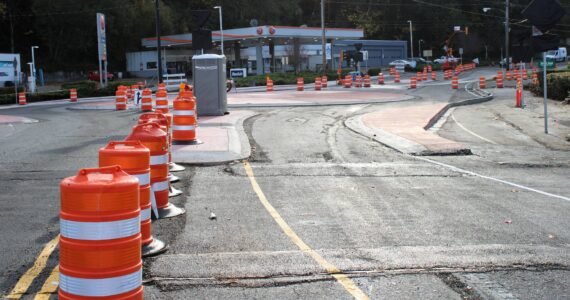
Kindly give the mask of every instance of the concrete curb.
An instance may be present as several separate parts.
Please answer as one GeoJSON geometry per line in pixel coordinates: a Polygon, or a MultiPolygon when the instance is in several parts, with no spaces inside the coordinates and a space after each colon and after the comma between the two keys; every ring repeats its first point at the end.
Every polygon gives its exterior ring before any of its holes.
{"type": "Polygon", "coordinates": [[[409,101],[418,99],[418,97],[409,95],[405,95],[395,100],[369,100],[347,101],[343,101],[328,103],[309,102],[303,103],[277,103],[271,104],[267,103],[255,104],[228,104],[228,108],[265,108],[288,107],[307,107],[330,106],[360,105],[365,104],[381,104],[388,103],[409,101]]]}
{"type": "MultiPolygon", "coordinates": [[[[407,139],[385,131],[379,128],[371,128],[365,125],[362,121],[362,117],[367,114],[363,114],[347,119],[344,123],[348,128],[357,133],[372,139],[390,148],[402,153],[418,156],[443,155],[462,155],[471,154],[471,149],[467,148],[454,149],[451,151],[433,151],[428,149],[423,145],[407,139]]],[[[478,91],[486,94],[486,96],[459,101],[455,103],[450,103],[446,105],[435,114],[422,129],[427,130],[435,125],[446,113],[452,107],[476,104],[490,101],[494,96],[490,93],[479,90],[478,91]]]]}
{"type": "Polygon", "coordinates": [[[183,146],[173,145],[172,154],[173,161],[180,164],[199,165],[216,165],[248,158],[251,154],[251,148],[248,137],[243,126],[244,120],[259,114],[248,110],[242,117],[236,120],[233,124],[225,123],[211,123],[199,126],[204,127],[213,127],[227,130],[228,136],[228,151],[209,151],[205,149],[202,151],[184,151],[183,146]]]}

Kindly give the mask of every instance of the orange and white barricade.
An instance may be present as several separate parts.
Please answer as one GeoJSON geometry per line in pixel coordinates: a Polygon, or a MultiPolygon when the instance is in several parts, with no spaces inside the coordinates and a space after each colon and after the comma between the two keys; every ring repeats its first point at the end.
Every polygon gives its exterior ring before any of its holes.
{"type": "Polygon", "coordinates": [[[486,87],[486,80],[484,76],[480,76],[479,83],[479,88],[481,89],[485,89],[486,87]]]}
{"type": "Polygon", "coordinates": [[[18,94],[18,101],[19,105],[26,105],[27,103],[25,92],[21,92],[19,93],[18,94]]]}
{"type": "Polygon", "coordinates": [[[503,88],[503,75],[502,71],[498,71],[496,79],[496,84],[497,88],[503,88]]]}
{"type": "Polygon", "coordinates": [[[523,104],[522,103],[522,89],[523,91],[522,85],[522,81],[517,79],[515,101],[515,105],[517,108],[521,108],[523,104]]]}
{"type": "Polygon", "coordinates": [[[538,85],[539,83],[538,75],[537,73],[533,73],[532,76],[532,84],[538,85]]]}
{"type": "Polygon", "coordinates": [[[298,78],[297,79],[297,91],[303,91],[304,89],[304,78],[300,77],[298,78]]]}
{"type": "Polygon", "coordinates": [[[433,71],[431,71],[431,79],[432,81],[436,81],[437,79],[437,73],[433,71]]]}
{"type": "Polygon", "coordinates": [[[266,92],[271,92],[273,91],[273,87],[274,87],[272,79],[268,78],[266,80],[266,92]]]}
{"type": "Polygon", "coordinates": [[[155,107],[157,112],[165,113],[169,113],[169,108],[168,95],[166,91],[167,90],[158,90],[155,95],[156,97],[156,105],[155,107]]]}
{"type": "Polygon", "coordinates": [[[321,81],[322,88],[327,88],[328,86],[328,77],[326,76],[322,76],[321,81]]]}
{"type": "Polygon", "coordinates": [[[355,87],[357,88],[361,88],[362,86],[362,76],[358,75],[356,76],[355,87]]]}
{"type": "Polygon", "coordinates": [[[150,151],[138,141],[111,141],[103,148],[99,149],[99,168],[116,165],[120,166],[122,170],[132,176],[137,177],[139,185],[141,242],[142,256],[144,257],[156,255],[165,252],[167,248],[165,243],[157,239],[152,236],[151,217],[152,213],[150,175],[150,151]]]}
{"type": "Polygon", "coordinates": [[[507,81],[511,81],[512,79],[512,73],[510,71],[506,71],[506,79],[507,81]]]}
{"type": "Polygon", "coordinates": [[[400,73],[398,72],[396,72],[394,76],[394,83],[400,83],[400,73]]]}
{"type": "Polygon", "coordinates": [[[185,95],[174,100],[173,113],[172,136],[172,142],[174,145],[183,144],[197,144],[201,142],[197,138],[196,131],[198,124],[197,125],[196,106],[196,100],[191,93],[190,95],[185,95]]]}
{"type": "Polygon", "coordinates": [[[145,88],[142,93],[141,106],[141,110],[145,112],[148,112],[153,110],[152,92],[149,88],[145,88]]]}
{"type": "Polygon", "coordinates": [[[140,208],[139,180],[121,170],[119,166],[101,168],[80,170],[77,175],[63,179],[60,184],[60,202],[59,277],[58,298],[63,300],[72,299],[143,299],[141,245],[140,208]]]}
{"type": "Polygon", "coordinates": [[[383,85],[385,83],[384,79],[384,75],[383,73],[379,73],[378,76],[378,83],[379,85],[383,85]]]}
{"type": "Polygon", "coordinates": [[[131,133],[125,140],[138,140],[146,147],[150,150],[151,185],[152,189],[151,200],[155,201],[158,213],[157,218],[167,218],[177,216],[185,213],[185,210],[177,207],[168,201],[170,184],[169,179],[169,147],[168,134],[161,127],[158,123],[153,122],[139,125],[134,126],[131,133]]]}
{"type": "Polygon", "coordinates": [[[78,100],[77,93],[77,89],[73,88],[71,89],[70,90],[70,102],[77,102],[78,100]]]}
{"type": "Polygon", "coordinates": [[[422,76],[423,78],[422,72],[417,72],[416,75],[416,80],[418,81],[422,81],[422,76]]]}
{"type": "Polygon", "coordinates": [[[127,108],[127,97],[125,91],[126,90],[120,89],[117,91],[116,92],[116,98],[115,102],[116,106],[116,110],[126,110],[127,108]]]}
{"type": "Polygon", "coordinates": [[[316,77],[315,79],[314,88],[316,91],[320,91],[322,87],[322,84],[321,77],[316,77]]]}
{"type": "Polygon", "coordinates": [[[453,76],[452,78],[452,82],[451,83],[452,89],[458,89],[459,87],[459,83],[458,78],[457,76],[453,76]]]}
{"type": "Polygon", "coordinates": [[[351,88],[352,86],[352,77],[350,75],[346,75],[344,79],[344,88],[351,88]]]}
{"type": "Polygon", "coordinates": [[[411,77],[410,82],[410,89],[415,89],[417,86],[417,81],[416,77],[411,77]]]}
{"type": "Polygon", "coordinates": [[[371,82],[370,75],[365,75],[364,78],[364,85],[362,85],[366,88],[370,88],[371,86],[371,82]]]}

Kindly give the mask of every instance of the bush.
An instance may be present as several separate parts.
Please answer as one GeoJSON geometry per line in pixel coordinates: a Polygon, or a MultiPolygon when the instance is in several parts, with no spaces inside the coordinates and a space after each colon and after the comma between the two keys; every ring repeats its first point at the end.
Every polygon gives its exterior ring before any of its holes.
{"type": "Polygon", "coordinates": [[[368,69],[368,70],[367,74],[371,76],[376,76],[380,73],[382,72],[381,68],[372,68],[368,69]]]}
{"type": "MultiPolygon", "coordinates": [[[[0,95],[11,94],[13,95],[15,91],[13,86],[11,87],[6,87],[0,88],[0,95]]],[[[18,92],[24,91],[23,90],[23,86],[18,86],[18,92]]]]}
{"type": "MultiPolygon", "coordinates": [[[[547,97],[550,99],[562,101],[566,99],[570,92],[570,72],[566,71],[556,71],[547,73],[547,97]]],[[[543,76],[538,75],[539,83],[538,85],[533,85],[529,88],[535,95],[539,96],[543,95],[543,76]]]]}

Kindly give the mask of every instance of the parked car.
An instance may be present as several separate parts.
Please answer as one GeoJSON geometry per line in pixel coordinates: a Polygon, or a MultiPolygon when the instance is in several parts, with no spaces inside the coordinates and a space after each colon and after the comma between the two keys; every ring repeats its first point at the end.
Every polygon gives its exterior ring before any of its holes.
{"type": "MultiPolygon", "coordinates": [[[[88,80],[95,81],[100,81],[100,76],[98,71],[89,71],[88,74],[88,80]]],[[[111,73],[107,73],[107,80],[109,81],[113,81],[114,79],[114,75],[111,73]]]]}
{"type": "Polygon", "coordinates": [[[452,57],[441,56],[440,58],[434,60],[433,62],[436,64],[442,64],[446,62],[449,62],[456,63],[460,60],[458,58],[452,57]]]}
{"type": "Polygon", "coordinates": [[[406,66],[413,68],[415,68],[416,64],[416,61],[410,60],[395,60],[388,64],[392,67],[394,67],[397,69],[405,69],[406,66]]]}
{"type": "Polygon", "coordinates": [[[418,64],[423,64],[427,65],[429,64],[433,64],[433,62],[420,57],[416,57],[418,58],[412,58],[411,60],[415,61],[418,64]]]}

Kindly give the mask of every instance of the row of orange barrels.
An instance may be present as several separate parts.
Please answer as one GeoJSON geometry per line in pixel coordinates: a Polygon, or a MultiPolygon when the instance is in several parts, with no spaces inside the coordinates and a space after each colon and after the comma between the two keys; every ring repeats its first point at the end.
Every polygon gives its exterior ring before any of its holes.
{"type": "Polygon", "coordinates": [[[169,202],[169,198],[183,193],[170,184],[179,179],[170,172],[185,170],[182,166],[173,163],[171,154],[172,144],[186,144],[196,142],[195,130],[196,118],[195,110],[196,101],[191,92],[182,92],[174,101],[174,111],[170,112],[169,107],[142,114],[128,136],[122,141],[112,141],[99,150],[99,168],[82,169],[74,176],[66,178],[60,182],[61,198],[60,225],[60,260],[59,299],[143,299],[142,272],[142,257],[161,254],[167,250],[167,244],[152,236],[152,220],[174,217],[184,214],[185,210],[169,202]],[[191,134],[185,135],[181,141],[175,130],[178,118],[183,118],[185,123],[193,124],[191,134]]]}
{"type": "MultiPolygon", "coordinates": [[[[71,102],[76,102],[78,101],[78,97],[77,90],[78,89],[72,88],[68,90],[70,95],[69,100],[71,102]]],[[[26,94],[25,92],[19,92],[18,95],[18,104],[21,105],[27,105],[27,101],[26,94]]]]}

